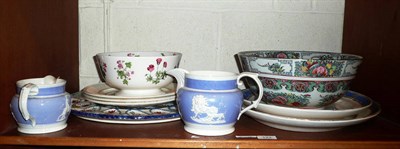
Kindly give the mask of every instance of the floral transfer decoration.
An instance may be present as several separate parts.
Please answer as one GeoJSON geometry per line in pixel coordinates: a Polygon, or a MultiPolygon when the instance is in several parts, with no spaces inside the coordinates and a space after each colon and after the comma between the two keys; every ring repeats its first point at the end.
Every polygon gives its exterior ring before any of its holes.
{"type": "Polygon", "coordinates": [[[281,93],[265,92],[264,95],[265,99],[266,98],[268,103],[270,103],[280,105],[284,105],[296,107],[303,107],[307,106],[310,102],[309,101],[311,97],[307,94],[303,95],[297,95],[289,93],[281,93]]]}
{"type": "Polygon", "coordinates": [[[270,64],[268,63],[264,65],[260,64],[257,64],[261,67],[267,67],[269,71],[270,71],[274,74],[281,74],[285,72],[285,70],[281,64],[280,63],[276,63],[270,64]]]}
{"type": "Polygon", "coordinates": [[[117,67],[114,68],[115,71],[116,69],[117,75],[117,79],[121,79],[123,83],[124,84],[128,85],[128,81],[131,80],[132,76],[134,75],[134,71],[130,70],[132,67],[132,63],[130,62],[126,62],[122,60],[119,60],[115,63],[117,63],[117,67]]]}
{"type": "Polygon", "coordinates": [[[325,77],[340,76],[341,72],[343,68],[343,62],[339,61],[321,60],[306,60],[308,61],[296,62],[295,63],[296,69],[294,73],[295,76],[304,76],[321,77],[325,77]]]}
{"type": "MultiPolygon", "coordinates": [[[[128,53],[127,56],[130,57],[141,57],[141,55],[133,53],[128,53]]],[[[164,53],[160,53],[161,56],[168,56],[164,53]]],[[[176,53],[172,53],[172,56],[178,55],[176,53]]]]}
{"type": "Polygon", "coordinates": [[[344,90],[348,90],[349,89],[349,85],[347,85],[351,82],[350,80],[340,81],[321,81],[323,82],[315,81],[302,81],[290,80],[278,79],[264,78],[260,78],[261,81],[264,87],[269,89],[276,90],[280,90],[284,88],[287,90],[295,92],[306,93],[312,92],[315,88],[318,92],[324,93],[327,92],[327,93],[339,91],[340,89],[344,90]]]}
{"type": "Polygon", "coordinates": [[[335,92],[342,90],[348,90],[349,88],[350,80],[340,81],[306,81],[288,80],[280,79],[264,78],[260,78],[261,81],[264,87],[264,98],[266,102],[279,105],[283,105],[297,107],[307,107],[313,97],[312,92],[325,93],[335,93],[334,95],[327,95],[321,96],[318,105],[320,107],[328,105],[334,102],[339,98],[345,95],[341,93],[337,94],[335,92]],[[289,91],[287,92],[283,90],[289,91]]]}
{"type": "Polygon", "coordinates": [[[156,64],[157,66],[150,64],[147,68],[147,69],[149,73],[145,75],[146,77],[147,82],[150,82],[154,84],[158,84],[161,80],[165,80],[165,79],[167,76],[166,69],[167,65],[168,65],[166,61],[162,62],[162,59],[163,58],[157,58],[156,60],[156,64]],[[162,63],[162,66],[160,66],[161,64],[162,63]]]}
{"type": "Polygon", "coordinates": [[[107,69],[107,64],[106,63],[102,63],[101,66],[100,72],[103,77],[107,76],[106,75],[107,69]]]}
{"type": "Polygon", "coordinates": [[[239,55],[240,59],[242,63],[242,66],[245,71],[250,71],[291,76],[323,77],[332,77],[351,76],[355,74],[357,67],[361,62],[362,57],[351,55],[344,55],[340,53],[319,52],[293,51],[255,51],[253,52],[243,53],[239,55]]]}
{"type": "Polygon", "coordinates": [[[360,60],[361,58],[356,56],[348,55],[343,55],[339,53],[331,53],[327,52],[327,53],[322,52],[302,51],[257,51],[259,52],[254,52],[248,53],[245,55],[261,58],[270,58],[289,59],[304,59],[323,60],[360,60]]]}
{"type": "MultiPolygon", "coordinates": [[[[267,102],[270,103],[278,105],[284,105],[294,107],[308,107],[306,106],[310,103],[309,101],[311,97],[309,94],[300,95],[296,95],[291,93],[281,93],[265,92],[264,97],[266,100],[267,98],[267,102]]],[[[323,97],[321,97],[322,99],[318,102],[318,106],[321,107],[323,107],[331,104],[335,102],[336,100],[334,99],[337,99],[345,95],[343,94],[339,94],[337,95],[327,95],[323,97]]]]}
{"type": "Polygon", "coordinates": [[[266,52],[265,51],[261,51],[256,53],[250,54],[247,55],[249,56],[253,56],[261,58],[273,58],[290,59],[296,59],[301,58],[301,56],[299,52],[279,52],[281,51],[274,52],[270,51],[266,52]]]}
{"type": "Polygon", "coordinates": [[[284,72],[283,65],[282,67],[279,63],[275,63],[271,65],[268,65],[268,69],[273,72],[275,73],[279,73],[277,74],[284,72]]]}
{"type": "Polygon", "coordinates": [[[336,95],[327,95],[323,97],[321,97],[323,98],[319,101],[318,106],[323,107],[329,105],[330,105],[335,102],[337,101],[334,99],[337,99],[344,96],[344,94],[338,94],[336,95]]]}

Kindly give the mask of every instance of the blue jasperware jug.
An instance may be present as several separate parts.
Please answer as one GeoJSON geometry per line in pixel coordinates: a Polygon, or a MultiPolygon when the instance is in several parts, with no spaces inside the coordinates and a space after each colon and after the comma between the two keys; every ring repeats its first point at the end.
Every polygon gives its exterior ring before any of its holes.
{"type": "Polygon", "coordinates": [[[263,87],[256,73],[250,73],[246,72],[239,74],[222,71],[193,71],[189,72],[181,68],[177,68],[166,72],[175,77],[178,83],[177,86],[177,103],[179,112],[185,125],[184,128],[187,132],[194,134],[206,136],[217,136],[229,134],[235,130],[234,125],[236,122],[244,112],[258,105],[263,95],[263,87]],[[244,77],[249,77],[255,80],[259,89],[259,94],[258,99],[254,101],[251,105],[243,109],[242,110],[243,95],[238,86],[242,84],[239,80],[244,77]]]}
{"type": "Polygon", "coordinates": [[[69,93],[65,92],[66,81],[62,79],[57,78],[57,79],[52,76],[47,76],[43,78],[37,78],[20,80],[16,82],[17,88],[17,93],[12,99],[10,104],[11,112],[18,125],[18,131],[23,133],[32,134],[37,134],[53,132],[58,131],[64,129],[67,125],[66,121],[70,113],[71,107],[71,98],[69,93]]]}

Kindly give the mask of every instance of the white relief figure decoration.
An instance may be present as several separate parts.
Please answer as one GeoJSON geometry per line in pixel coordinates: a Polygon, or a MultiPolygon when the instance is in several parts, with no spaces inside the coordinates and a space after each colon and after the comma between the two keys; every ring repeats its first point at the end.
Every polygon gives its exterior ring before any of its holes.
{"type": "Polygon", "coordinates": [[[207,99],[202,95],[197,95],[193,97],[192,103],[192,107],[191,111],[195,113],[195,115],[191,117],[193,121],[200,123],[215,124],[221,123],[225,123],[225,120],[224,113],[218,113],[218,108],[213,106],[209,106],[207,99]]]}
{"type": "Polygon", "coordinates": [[[63,111],[59,117],[58,116],[57,122],[62,121],[68,118],[66,117],[69,115],[69,111],[71,110],[70,108],[71,106],[69,102],[70,95],[66,95],[65,98],[66,98],[65,103],[65,109],[64,107],[63,111]]]}

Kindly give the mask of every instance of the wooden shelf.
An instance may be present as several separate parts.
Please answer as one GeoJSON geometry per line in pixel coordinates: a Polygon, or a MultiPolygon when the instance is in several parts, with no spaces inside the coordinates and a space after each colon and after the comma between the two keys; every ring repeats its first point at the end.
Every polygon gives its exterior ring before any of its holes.
{"type": "Polygon", "coordinates": [[[390,1],[383,3],[379,0],[367,1],[346,1],[343,36],[343,52],[361,55],[364,59],[363,63],[354,82],[351,89],[367,95],[382,105],[382,111],[381,115],[364,123],[329,132],[317,133],[305,133],[285,131],[265,126],[246,116],[242,117],[236,125],[236,131],[229,135],[217,137],[195,137],[183,130],[183,123],[179,121],[158,124],[136,125],[121,125],[100,123],[83,120],[73,116],[69,118],[68,127],[62,131],[39,135],[30,135],[19,133],[16,125],[10,115],[9,106],[11,98],[15,93],[15,82],[21,79],[42,76],[49,74],[57,75],[68,80],[67,90],[71,93],[79,90],[79,49],[78,0],[44,0],[40,1],[18,0],[0,0],[0,20],[1,24],[0,35],[1,39],[0,54],[0,65],[3,71],[0,77],[0,84],[4,87],[0,91],[0,147],[8,147],[13,148],[20,145],[25,147],[40,146],[72,146],[95,147],[149,147],[170,148],[174,147],[187,148],[193,147],[200,148],[333,148],[400,148],[400,128],[398,91],[400,80],[392,77],[400,75],[392,67],[400,64],[396,55],[399,55],[399,23],[398,19],[399,1],[390,1]],[[235,139],[235,135],[269,135],[276,136],[278,140],[235,139]],[[376,79],[378,74],[382,76],[376,79]]]}
{"type": "Polygon", "coordinates": [[[84,120],[71,115],[66,129],[56,132],[38,135],[30,135],[19,133],[16,128],[16,125],[6,130],[1,131],[0,144],[5,145],[64,146],[108,147],[146,147],[169,148],[173,147],[186,148],[238,148],[327,148],[400,148],[400,125],[385,119],[379,116],[364,123],[333,131],[317,133],[306,133],[285,131],[267,126],[257,122],[251,118],[244,116],[235,124],[236,129],[234,133],[228,135],[215,137],[206,137],[193,135],[184,131],[182,122],[178,121],[156,124],[133,125],[111,124],[101,123],[84,120]],[[235,135],[266,135],[277,136],[277,140],[237,139],[235,135]]]}

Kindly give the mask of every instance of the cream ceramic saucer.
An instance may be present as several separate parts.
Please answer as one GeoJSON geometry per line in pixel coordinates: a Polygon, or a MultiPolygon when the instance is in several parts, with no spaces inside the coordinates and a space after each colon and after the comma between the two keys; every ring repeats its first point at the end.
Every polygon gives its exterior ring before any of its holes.
{"type": "Polygon", "coordinates": [[[78,98],[84,99],[93,103],[101,104],[104,105],[117,106],[136,107],[153,105],[165,103],[173,101],[175,101],[175,95],[171,96],[155,98],[150,98],[138,99],[140,98],[134,99],[111,99],[95,97],[85,94],[81,93],[83,92],[79,92],[74,95],[74,96],[78,98]]]}
{"type": "Polygon", "coordinates": [[[175,96],[158,98],[149,98],[145,100],[132,101],[128,101],[124,102],[124,101],[119,102],[109,101],[98,100],[95,98],[93,98],[84,96],[81,98],[83,98],[89,101],[94,103],[106,105],[121,106],[128,106],[132,107],[143,106],[159,104],[168,102],[175,101],[175,96]]]}
{"type": "Polygon", "coordinates": [[[180,116],[178,112],[176,107],[175,102],[169,102],[150,106],[134,107],[123,107],[117,106],[96,104],[79,97],[74,94],[72,100],[72,105],[71,114],[83,119],[99,122],[105,123],[126,124],[146,124],[167,122],[179,120],[180,116]]]}
{"type": "MultiPolygon", "coordinates": [[[[373,101],[368,97],[359,93],[352,91],[348,91],[345,96],[340,99],[332,105],[324,108],[325,109],[303,109],[287,107],[279,106],[268,104],[262,102],[258,105],[256,109],[261,112],[276,115],[296,118],[317,119],[341,119],[349,116],[353,116],[370,107],[373,101]]],[[[255,97],[249,97],[249,100],[244,100],[244,105],[250,105],[250,100],[255,97]]]]}
{"type": "Polygon", "coordinates": [[[287,117],[275,115],[267,113],[260,112],[255,110],[249,110],[244,113],[253,118],[257,121],[268,126],[284,130],[300,132],[322,132],[334,130],[339,129],[344,127],[358,124],[366,121],[378,115],[381,111],[380,107],[377,103],[373,102],[373,104],[369,108],[365,109],[359,113],[355,116],[350,118],[339,119],[333,120],[326,120],[304,119],[287,117]]]}
{"type": "Polygon", "coordinates": [[[175,98],[175,96],[170,96],[154,98],[145,98],[127,99],[112,99],[100,97],[92,96],[85,94],[81,94],[81,96],[88,99],[89,100],[97,101],[101,102],[122,103],[136,103],[153,101],[162,100],[173,98],[175,98]]]}
{"type": "Polygon", "coordinates": [[[102,99],[113,100],[111,99],[120,100],[141,100],[147,98],[158,98],[163,97],[174,96],[175,94],[176,84],[174,83],[172,83],[165,87],[161,88],[161,92],[162,91],[165,93],[163,94],[156,95],[138,96],[116,96],[115,93],[119,90],[111,87],[110,87],[104,83],[100,83],[96,84],[90,85],[82,89],[82,93],[89,96],[94,97],[98,99],[102,99]]]}
{"type": "Polygon", "coordinates": [[[111,120],[105,119],[101,119],[85,117],[77,116],[78,117],[87,120],[92,121],[105,123],[122,124],[148,124],[161,123],[174,121],[179,120],[181,119],[179,117],[175,118],[165,119],[155,120],[139,121],[120,120],[116,119],[111,120]]]}

